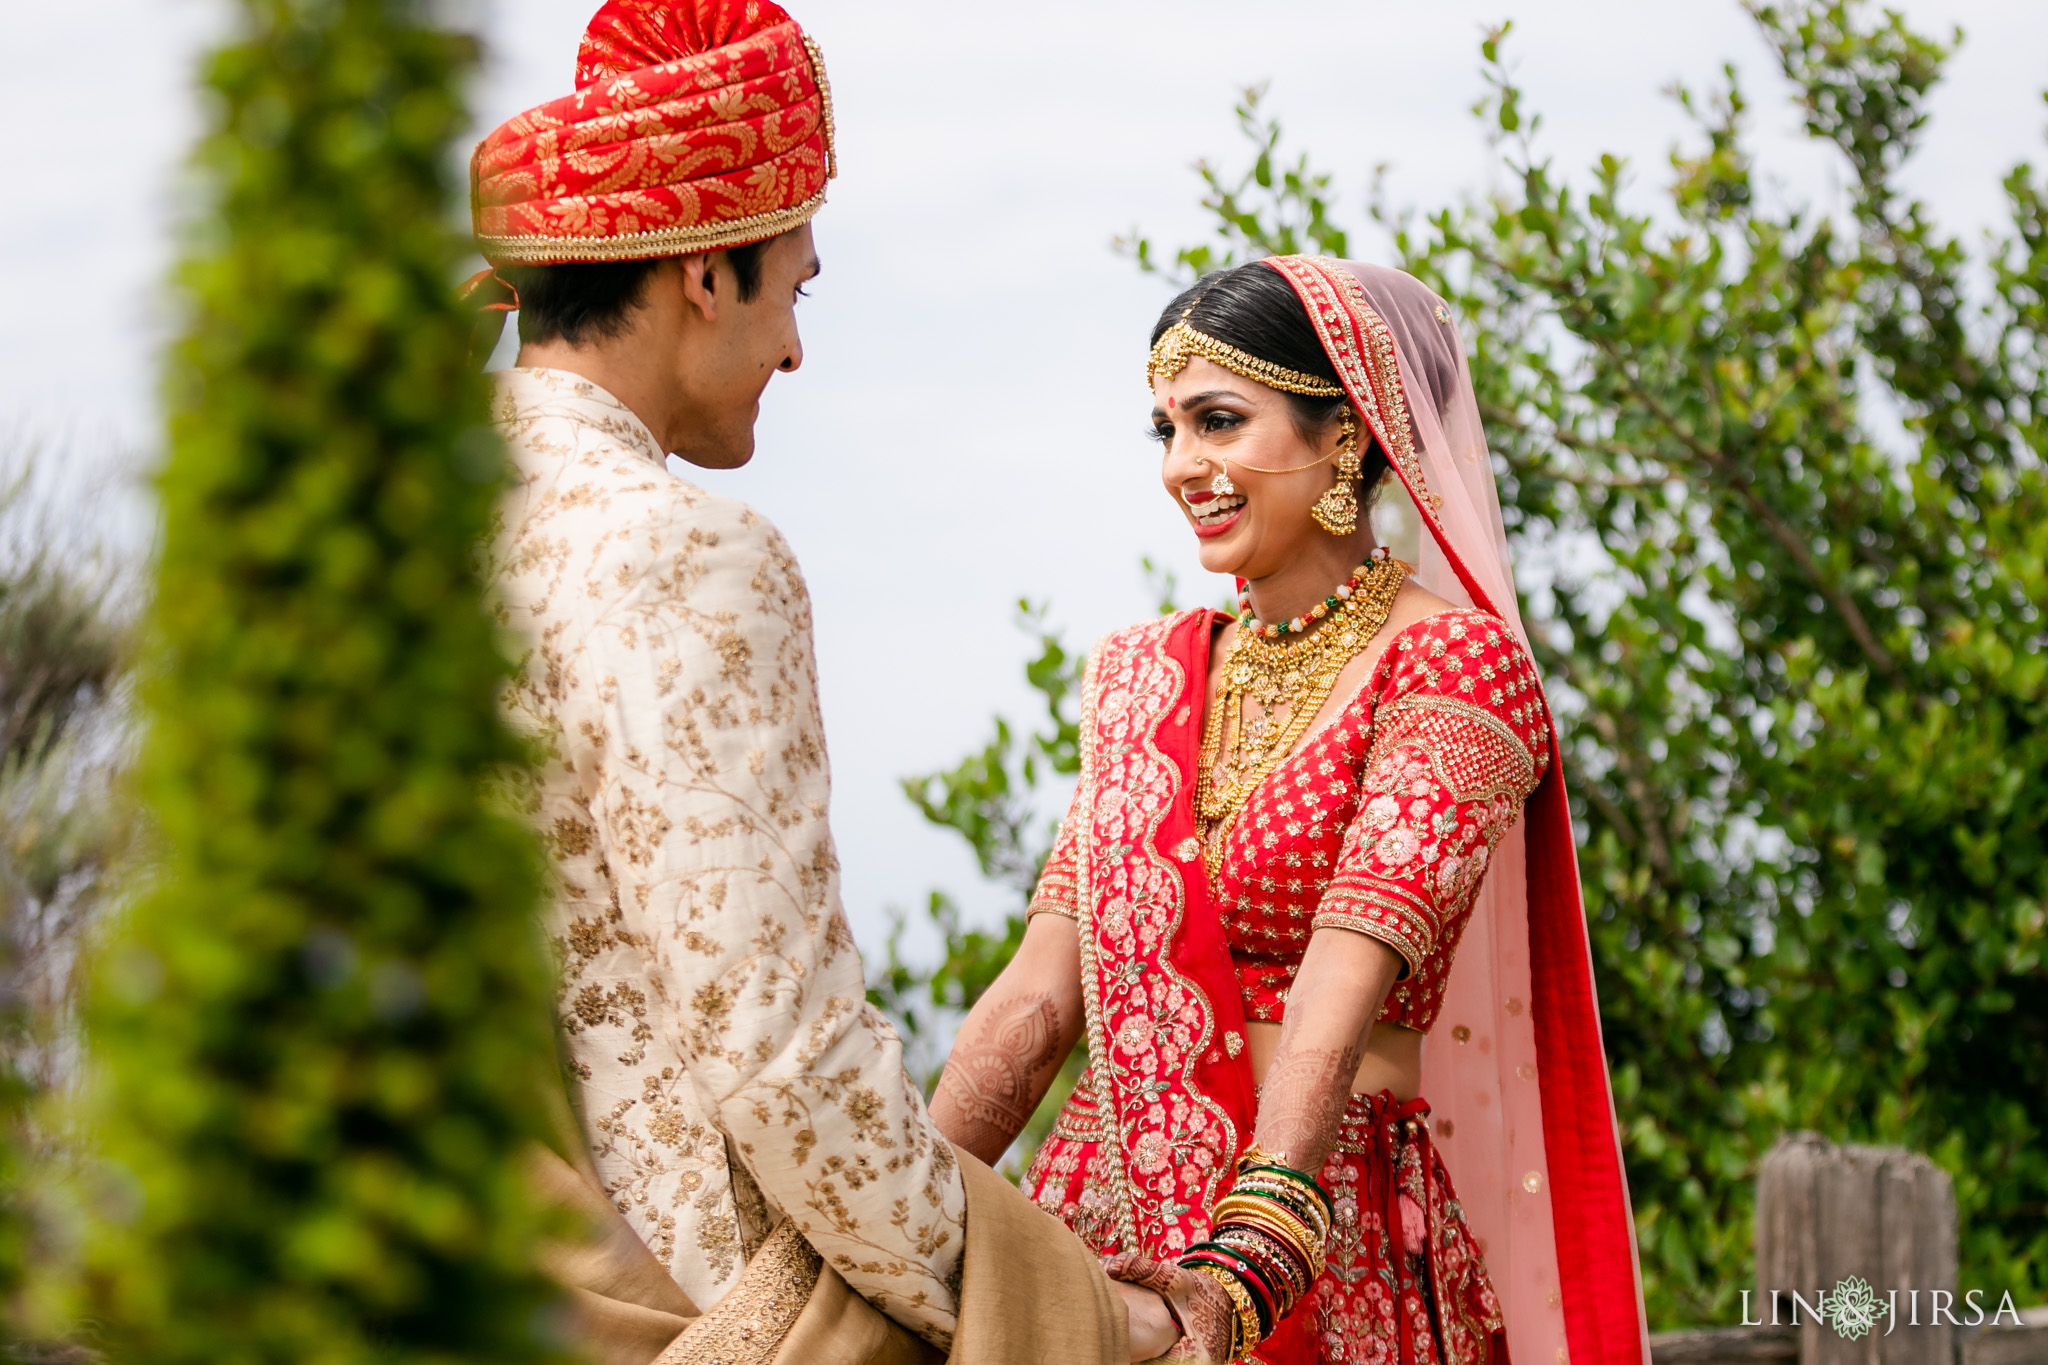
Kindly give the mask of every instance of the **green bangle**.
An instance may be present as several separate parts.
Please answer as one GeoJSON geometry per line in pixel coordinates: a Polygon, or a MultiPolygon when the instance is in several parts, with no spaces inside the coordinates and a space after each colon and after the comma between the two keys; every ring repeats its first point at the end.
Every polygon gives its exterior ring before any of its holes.
{"type": "Polygon", "coordinates": [[[1268,1176],[1240,1177],[1230,1191],[1230,1195],[1247,1195],[1265,1198],[1280,1204],[1327,1238],[1331,1230],[1331,1221],[1320,1203],[1312,1199],[1297,1184],[1277,1180],[1268,1176]]]}
{"type": "Polygon", "coordinates": [[[1328,1217],[1334,1220],[1335,1210],[1333,1201],[1315,1178],[1293,1168],[1266,1161],[1252,1163],[1241,1163],[1238,1170],[1240,1177],[1257,1172],[1266,1172],[1283,1179],[1289,1183],[1312,1193],[1325,1210],[1328,1217]]]}

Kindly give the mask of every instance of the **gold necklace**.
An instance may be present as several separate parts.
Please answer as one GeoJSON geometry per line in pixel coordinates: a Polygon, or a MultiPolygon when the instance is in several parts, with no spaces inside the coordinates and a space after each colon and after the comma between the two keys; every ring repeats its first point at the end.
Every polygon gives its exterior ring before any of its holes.
{"type": "Polygon", "coordinates": [[[1378,557],[1351,580],[1355,588],[1308,633],[1273,636],[1244,627],[1243,622],[1223,663],[1221,685],[1204,723],[1195,793],[1197,832],[1212,881],[1219,874],[1229,831],[1252,793],[1290,753],[1329,696],[1344,666],[1366,648],[1384,626],[1412,566],[1391,557],[1378,557]],[[1248,721],[1245,711],[1246,700],[1257,702],[1260,714],[1248,721]],[[1224,734],[1226,717],[1230,722],[1227,747],[1224,734]]]}

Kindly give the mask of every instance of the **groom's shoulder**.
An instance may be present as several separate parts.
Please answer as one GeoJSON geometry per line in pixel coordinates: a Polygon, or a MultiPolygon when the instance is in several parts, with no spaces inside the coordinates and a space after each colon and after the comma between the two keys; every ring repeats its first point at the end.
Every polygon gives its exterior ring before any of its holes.
{"type": "Polygon", "coordinates": [[[639,582],[669,592],[692,587],[781,599],[784,605],[806,596],[799,566],[787,541],[767,516],[740,499],[706,490],[686,480],[665,474],[662,481],[622,501],[619,533],[611,541],[612,570],[622,585],[639,582]]]}
{"type": "Polygon", "coordinates": [[[797,561],[787,542],[766,515],[739,499],[710,491],[644,462],[639,467],[609,466],[558,482],[512,517],[499,558],[512,598],[531,597],[542,615],[601,616],[616,607],[638,604],[635,610],[680,610],[709,617],[766,610],[788,619],[808,616],[808,594],[797,561]]]}

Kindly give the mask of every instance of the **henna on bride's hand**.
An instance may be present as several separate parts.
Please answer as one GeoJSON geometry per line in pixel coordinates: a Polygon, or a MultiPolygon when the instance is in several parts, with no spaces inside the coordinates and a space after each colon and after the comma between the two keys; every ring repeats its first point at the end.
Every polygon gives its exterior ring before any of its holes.
{"type": "Polygon", "coordinates": [[[934,1121],[948,1139],[993,1166],[1026,1125],[1060,1061],[1060,1013],[1051,995],[1037,994],[999,1002],[972,1035],[958,1040],[947,1059],[930,1110],[934,1121]]]}
{"type": "Polygon", "coordinates": [[[1360,1051],[1355,1048],[1286,1050],[1273,1063],[1262,1089],[1256,1127],[1256,1143],[1267,1151],[1285,1154],[1292,1167],[1316,1174],[1336,1141],[1337,1131],[1351,1096],[1351,1083],[1359,1065],[1360,1051]]]}
{"type": "Polygon", "coordinates": [[[1184,1336],[1167,1358],[1222,1362],[1228,1360],[1233,1328],[1239,1312],[1224,1288],[1208,1275],[1183,1270],[1185,1296],[1179,1306],[1184,1336]]]}
{"type": "Polygon", "coordinates": [[[1123,1252],[1109,1258],[1103,1265],[1104,1271],[1110,1278],[1166,1294],[1183,1270],[1177,1264],[1153,1259],[1137,1252],[1123,1252]]]}
{"type": "Polygon", "coordinates": [[[1226,1291],[1214,1279],[1171,1262],[1156,1260],[1141,1253],[1127,1251],[1109,1259],[1103,1266],[1110,1278],[1151,1289],[1165,1297],[1181,1321],[1183,1336],[1164,1358],[1170,1360],[1226,1362],[1238,1311],[1226,1291]]]}

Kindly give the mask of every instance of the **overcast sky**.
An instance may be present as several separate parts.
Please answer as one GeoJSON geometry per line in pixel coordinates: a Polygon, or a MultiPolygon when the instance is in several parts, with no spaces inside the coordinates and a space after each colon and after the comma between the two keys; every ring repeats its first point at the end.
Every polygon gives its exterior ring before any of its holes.
{"type": "MultiPolygon", "coordinates": [[[[792,0],[791,9],[823,47],[834,89],[842,170],[815,228],[826,270],[802,311],[807,363],[770,387],[754,466],[698,479],[761,507],[792,540],[813,587],[846,899],[865,947],[880,948],[884,905],[915,906],[930,886],[950,887],[984,914],[994,908],[957,841],[923,827],[896,790],[897,777],[948,765],[985,738],[993,710],[1027,718],[1026,640],[1011,624],[1019,595],[1047,601],[1076,645],[1147,613],[1142,555],[1178,572],[1184,599],[1218,597],[1156,477],[1156,452],[1142,439],[1144,335],[1169,291],[1110,250],[1111,236],[1138,225],[1173,246],[1204,232],[1191,162],[1241,163],[1230,105],[1242,85],[1266,81],[1293,143],[1335,174],[1357,221],[1371,168],[1386,162],[1394,202],[1433,208],[1486,189],[1494,162],[1470,107],[1481,92],[1476,45],[1485,26],[1513,17],[1510,51],[1543,125],[1540,146],[1573,171],[1609,150],[1630,160],[1640,194],[1661,187],[1683,121],[1664,91],[1674,79],[1710,85],[1726,60],[1742,71],[1765,164],[1781,198],[1837,203],[1841,171],[1803,140],[1768,52],[1735,0],[1296,1],[1291,5],[1055,0],[1020,6],[908,0],[792,0]]],[[[79,521],[135,542],[147,536],[146,474],[159,446],[152,394],[181,154],[197,124],[189,89],[195,54],[222,20],[217,0],[105,0],[93,5],[9,5],[0,25],[0,117],[19,134],[9,153],[18,209],[0,218],[0,431],[61,451],[79,521]]],[[[1908,182],[1949,226],[1975,235],[2002,218],[1999,180],[2015,160],[2042,157],[2048,6],[2040,0],[1909,0],[1900,7],[1924,30],[1966,29],[1908,182]]],[[[571,88],[576,42],[595,0],[479,0],[491,61],[477,99],[479,130],[571,88]]]]}

